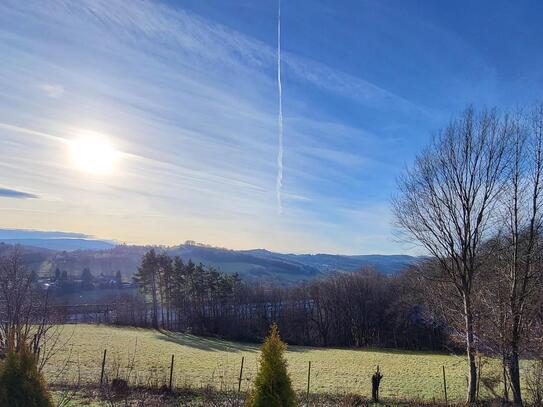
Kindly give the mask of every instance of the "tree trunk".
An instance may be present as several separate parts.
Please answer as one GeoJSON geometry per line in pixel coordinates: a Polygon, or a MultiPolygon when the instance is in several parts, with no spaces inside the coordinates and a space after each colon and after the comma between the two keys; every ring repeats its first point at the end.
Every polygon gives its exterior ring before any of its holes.
{"type": "Polygon", "coordinates": [[[509,370],[510,382],[513,395],[513,399],[514,405],[519,406],[523,405],[521,393],[520,379],[519,360],[518,340],[514,338],[511,344],[511,354],[509,360],[509,370]]]}
{"type": "Polygon", "coordinates": [[[154,274],[153,273],[152,280],[152,295],[153,309],[153,313],[152,324],[154,329],[158,329],[159,328],[158,321],[158,302],[156,288],[156,282],[154,274]]]}
{"type": "Polygon", "coordinates": [[[473,318],[470,300],[467,295],[464,295],[464,313],[466,329],[466,348],[468,361],[469,371],[467,398],[467,403],[472,403],[476,402],[477,375],[476,356],[475,352],[474,339],[473,318]]]}
{"type": "Polygon", "coordinates": [[[505,352],[503,352],[502,359],[502,364],[503,384],[503,400],[506,404],[509,400],[509,394],[508,390],[509,384],[508,386],[507,369],[507,356],[505,352]]]}

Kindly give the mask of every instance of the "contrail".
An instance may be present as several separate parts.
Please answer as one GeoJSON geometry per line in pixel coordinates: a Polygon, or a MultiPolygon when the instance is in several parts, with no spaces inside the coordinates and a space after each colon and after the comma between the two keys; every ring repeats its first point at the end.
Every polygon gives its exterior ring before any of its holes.
{"type": "Polygon", "coordinates": [[[277,205],[278,213],[282,214],[282,203],[281,192],[283,181],[283,124],[282,101],[281,65],[281,1],[278,0],[278,16],[277,39],[277,75],[279,107],[278,116],[278,143],[277,166],[276,191],[277,199],[277,205]]]}

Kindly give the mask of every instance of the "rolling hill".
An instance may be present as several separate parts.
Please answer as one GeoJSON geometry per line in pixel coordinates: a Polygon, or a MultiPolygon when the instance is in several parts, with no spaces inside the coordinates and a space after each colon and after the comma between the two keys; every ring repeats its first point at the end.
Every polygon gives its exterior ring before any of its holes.
{"type": "MultiPolygon", "coordinates": [[[[179,256],[183,259],[215,267],[227,273],[237,273],[245,280],[271,281],[288,284],[326,276],[336,272],[349,272],[368,267],[385,274],[395,274],[417,261],[416,257],[401,255],[358,255],[354,256],[321,254],[282,254],[261,249],[253,250],[232,250],[190,243],[171,247],[154,247],[158,250],[163,250],[172,256],[179,256]]],[[[42,275],[49,275],[57,268],[65,270],[70,274],[78,276],[84,268],[88,267],[96,275],[101,273],[111,274],[119,270],[128,279],[136,271],[142,255],[153,246],[122,245],[70,250],[66,248],[77,246],[73,244],[62,246],[59,241],[54,243],[63,250],[54,250],[55,245],[36,244],[35,239],[30,239],[23,244],[13,245],[13,240],[5,240],[0,245],[0,256],[18,246],[28,266],[42,275]]]]}

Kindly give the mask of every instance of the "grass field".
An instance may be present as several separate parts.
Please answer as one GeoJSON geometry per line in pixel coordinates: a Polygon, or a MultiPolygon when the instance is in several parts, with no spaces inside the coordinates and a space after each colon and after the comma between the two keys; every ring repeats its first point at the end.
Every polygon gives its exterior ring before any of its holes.
{"type": "MultiPolygon", "coordinates": [[[[177,386],[203,386],[210,385],[226,390],[236,388],[242,355],[245,359],[242,389],[248,389],[256,371],[259,351],[259,345],[237,343],[182,334],[172,334],[146,329],[85,325],[66,325],[63,331],[63,336],[70,339],[70,345],[59,351],[46,369],[47,379],[52,382],[73,382],[79,376],[83,382],[94,383],[99,382],[103,350],[107,349],[107,375],[114,378],[118,369],[125,377],[132,360],[134,367],[130,376],[130,382],[144,384],[152,377],[164,384],[168,380],[171,355],[175,355],[174,380],[177,386]]],[[[330,349],[290,346],[287,353],[291,377],[296,390],[306,389],[308,361],[312,361],[311,380],[311,392],[352,393],[370,396],[370,378],[377,364],[384,375],[381,386],[380,396],[388,398],[439,400],[443,399],[442,366],[446,369],[449,400],[460,400],[464,397],[466,386],[466,363],[464,357],[440,354],[389,350],[378,350],[330,349]]],[[[494,374],[499,370],[496,361],[487,360],[483,368],[483,375],[494,374]]]]}

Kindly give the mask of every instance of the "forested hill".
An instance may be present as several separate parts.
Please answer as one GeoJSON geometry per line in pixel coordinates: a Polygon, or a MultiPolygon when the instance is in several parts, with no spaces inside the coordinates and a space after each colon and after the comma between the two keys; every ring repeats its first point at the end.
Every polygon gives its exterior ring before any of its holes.
{"type": "MultiPolygon", "coordinates": [[[[337,272],[348,272],[370,267],[383,274],[395,274],[415,262],[418,258],[404,255],[360,255],[354,256],[319,254],[282,254],[260,249],[239,251],[194,244],[185,244],[171,247],[157,247],[156,250],[165,250],[171,256],[179,256],[184,260],[192,259],[193,262],[213,266],[227,273],[238,273],[244,280],[256,280],[280,282],[286,284],[325,276],[337,272]]],[[[129,278],[136,271],[142,256],[151,246],[120,245],[105,249],[56,250],[27,245],[19,246],[28,265],[42,275],[47,275],[57,269],[66,270],[70,275],[79,276],[84,268],[89,267],[94,275],[104,274],[111,275],[119,269],[125,278],[129,278]]],[[[14,248],[12,244],[0,243],[0,255],[14,248]]]]}

